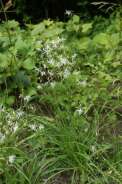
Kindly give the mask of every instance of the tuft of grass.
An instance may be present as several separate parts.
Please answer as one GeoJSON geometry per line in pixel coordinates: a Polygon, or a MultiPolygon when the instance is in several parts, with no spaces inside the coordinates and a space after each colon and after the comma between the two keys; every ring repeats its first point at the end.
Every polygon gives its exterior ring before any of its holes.
{"type": "Polygon", "coordinates": [[[97,117],[93,118],[89,123],[88,119],[84,116],[79,116],[78,114],[72,115],[68,113],[65,119],[61,117],[61,111],[60,114],[60,118],[46,118],[48,117],[34,115],[24,112],[24,115],[18,118],[17,111],[12,110],[8,111],[4,110],[1,114],[0,119],[1,124],[0,128],[5,136],[2,142],[0,142],[0,182],[3,184],[18,184],[16,183],[25,184],[25,183],[32,184],[56,184],[60,183],[73,184],[79,184],[83,183],[94,184],[110,184],[112,183],[121,184],[122,180],[122,174],[121,176],[122,168],[122,153],[121,146],[119,143],[116,147],[115,142],[100,141],[99,122],[97,117]],[[15,122],[21,126],[16,128],[16,131],[11,131],[11,129],[14,130],[15,122]],[[10,120],[13,116],[10,129],[9,130],[10,120]],[[3,119],[5,125],[3,125],[3,119]],[[5,132],[3,130],[7,129],[5,132]],[[6,136],[4,133],[6,132],[6,136]]]}

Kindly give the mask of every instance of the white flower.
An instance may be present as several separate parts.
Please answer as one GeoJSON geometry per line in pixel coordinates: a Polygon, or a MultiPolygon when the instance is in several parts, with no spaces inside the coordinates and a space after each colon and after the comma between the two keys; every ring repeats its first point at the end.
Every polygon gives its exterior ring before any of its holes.
{"type": "Polygon", "coordinates": [[[91,151],[94,152],[96,151],[96,148],[93,144],[91,147],[91,151]]]}
{"type": "Polygon", "coordinates": [[[37,51],[41,51],[41,48],[36,48],[37,51]]]}
{"type": "Polygon", "coordinates": [[[44,129],[44,125],[40,124],[42,125],[39,125],[39,129],[41,130],[44,129]]]}
{"type": "Polygon", "coordinates": [[[43,77],[46,73],[45,72],[45,71],[42,71],[40,72],[43,77]]]}
{"type": "Polygon", "coordinates": [[[69,61],[65,58],[61,58],[60,61],[61,66],[62,65],[66,65],[68,62],[69,61]]]}
{"type": "Polygon", "coordinates": [[[51,82],[50,84],[52,88],[54,88],[56,84],[55,82],[51,82]]]}
{"type": "Polygon", "coordinates": [[[64,42],[66,39],[62,37],[61,39],[60,37],[60,42],[64,42]]]}
{"type": "Polygon", "coordinates": [[[41,39],[40,41],[39,39],[36,43],[39,45],[43,44],[42,43],[41,39]]]}
{"type": "Polygon", "coordinates": [[[39,126],[34,124],[30,125],[29,124],[29,128],[34,131],[37,131],[39,129],[40,130],[44,129],[44,125],[40,124],[39,126]]]}
{"type": "Polygon", "coordinates": [[[60,42],[60,40],[56,39],[58,40],[53,40],[52,43],[51,43],[53,48],[57,48],[60,42]]]}
{"type": "Polygon", "coordinates": [[[81,115],[83,112],[82,108],[80,108],[76,110],[76,113],[78,113],[78,115],[81,115]]]}
{"type": "Polygon", "coordinates": [[[25,96],[24,99],[24,101],[29,102],[31,98],[30,96],[25,96]]]}
{"type": "Polygon", "coordinates": [[[18,124],[15,124],[13,128],[13,130],[15,133],[18,128],[18,124]]]}
{"type": "Polygon", "coordinates": [[[29,128],[34,131],[37,129],[36,125],[34,124],[30,125],[29,124],[29,128]]]}
{"type": "Polygon", "coordinates": [[[53,65],[55,61],[53,59],[49,59],[51,60],[48,60],[48,63],[53,65]]]}
{"type": "Polygon", "coordinates": [[[20,111],[22,110],[16,112],[18,113],[16,115],[18,119],[24,115],[24,111],[20,111]]]}
{"type": "Polygon", "coordinates": [[[52,49],[48,43],[46,46],[45,44],[45,48],[43,48],[44,53],[46,54],[50,53],[50,52],[52,49]]]}
{"type": "Polygon", "coordinates": [[[4,105],[0,105],[0,112],[4,112],[5,110],[6,109],[2,106],[4,105]]]}
{"type": "Polygon", "coordinates": [[[72,60],[76,59],[77,55],[75,52],[72,56],[72,60]]]}
{"type": "Polygon", "coordinates": [[[44,63],[43,66],[46,70],[47,66],[46,63],[45,65],[44,63]]]}
{"type": "Polygon", "coordinates": [[[3,142],[5,138],[5,135],[4,134],[0,132],[0,143],[4,143],[3,142]]]}
{"type": "Polygon", "coordinates": [[[69,16],[72,15],[72,11],[71,10],[67,10],[66,9],[65,14],[69,16]]]}
{"type": "Polygon", "coordinates": [[[108,171],[108,174],[111,175],[112,174],[112,170],[108,171]]]}
{"type": "Polygon", "coordinates": [[[43,86],[39,85],[38,84],[37,89],[42,89],[42,87],[43,86]]]}
{"type": "Polygon", "coordinates": [[[13,122],[11,119],[7,119],[9,120],[7,121],[9,126],[11,126],[13,122]]]}
{"type": "Polygon", "coordinates": [[[14,162],[16,158],[16,156],[14,155],[10,155],[8,158],[9,163],[12,163],[10,164],[14,163],[14,162]]]}
{"type": "Polygon", "coordinates": [[[84,87],[87,85],[87,82],[84,80],[82,81],[81,81],[78,83],[84,87]]]}
{"type": "Polygon", "coordinates": [[[88,132],[88,128],[86,128],[85,127],[84,132],[88,132]]]}
{"type": "Polygon", "coordinates": [[[65,69],[64,74],[64,78],[66,78],[70,75],[70,71],[67,69],[65,69]]]}

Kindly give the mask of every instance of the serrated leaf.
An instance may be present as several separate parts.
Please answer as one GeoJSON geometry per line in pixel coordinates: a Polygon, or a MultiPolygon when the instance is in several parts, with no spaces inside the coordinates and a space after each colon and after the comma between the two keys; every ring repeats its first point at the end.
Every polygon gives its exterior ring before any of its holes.
{"type": "Polygon", "coordinates": [[[81,50],[85,50],[88,49],[89,44],[91,40],[91,39],[87,37],[83,37],[80,41],[80,43],[79,47],[81,50]]]}

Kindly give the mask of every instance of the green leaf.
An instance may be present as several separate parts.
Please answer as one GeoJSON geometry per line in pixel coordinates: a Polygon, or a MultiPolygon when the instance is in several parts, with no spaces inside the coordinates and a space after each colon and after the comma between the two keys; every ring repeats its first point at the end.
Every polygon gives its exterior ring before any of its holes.
{"type": "Polygon", "coordinates": [[[19,23],[17,21],[13,20],[12,20],[10,21],[9,21],[5,23],[5,27],[9,28],[8,27],[10,28],[8,29],[13,29],[17,30],[18,27],[19,29],[19,23]]]}
{"type": "Polygon", "coordinates": [[[112,66],[115,68],[119,68],[117,67],[121,66],[121,62],[120,61],[116,61],[112,63],[112,66]]]}
{"type": "Polygon", "coordinates": [[[24,66],[22,67],[28,70],[30,70],[34,69],[35,65],[33,61],[34,60],[27,58],[29,59],[27,59],[24,61],[22,66],[24,66]]]}
{"type": "Polygon", "coordinates": [[[80,17],[76,15],[74,15],[73,18],[73,23],[79,23],[80,21],[80,17]]]}
{"type": "Polygon", "coordinates": [[[110,37],[108,34],[104,33],[101,33],[97,35],[93,38],[93,43],[97,45],[100,45],[98,44],[103,45],[107,48],[111,48],[110,37]]]}
{"type": "Polygon", "coordinates": [[[19,37],[18,38],[15,44],[15,48],[19,51],[23,53],[27,52],[28,48],[29,48],[27,43],[23,40],[21,39],[23,38],[19,37]]]}
{"type": "Polygon", "coordinates": [[[80,39],[80,43],[79,48],[82,50],[87,50],[89,45],[91,41],[91,39],[87,37],[82,37],[84,38],[80,39]]]}
{"type": "Polygon", "coordinates": [[[7,105],[11,105],[14,104],[15,100],[15,97],[14,96],[10,96],[5,98],[5,102],[7,105]]]}
{"type": "Polygon", "coordinates": [[[18,86],[24,85],[22,86],[28,87],[30,85],[30,81],[28,76],[26,75],[24,71],[18,71],[14,78],[15,81],[18,86]]]}
{"type": "Polygon", "coordinates": [[[111,42],[113,47],[117,46],[119,44],[120,40],[120,34],[119,33],[115,33],[111,35],[111,42]]]}
{"type": "Polygon", "coordinates": [[[89,31],[92,27],[92,23],[85,23],[87,24],[83,24],[82,27],[82,32],[85,33],[89,31]]]}
{"type": "Polygon", "coordinates": [[[43,22],[39,24],[35,26],[36,27],[32,30],[31,34],[34,36],[42,33],[45,29],[45,24],[43,22]]]}
{"type": "Polygon", "coordinates": [[[37,94],[37,93],[36,89],[32,87],[28,88],[29,89],[25,92],[28,93],[25,95],[32,96],[37,94]]]}
{"type": "Polygon", "coordinates": [[[0,53],[0,68],[7,68],[9,64],[8,61],[7,55],[3,54],[0,53]]]}
{"type": "Polygon", "coordinates": [[[50,38],[61,34],[64,30],[63,28],[54,27],[50,29],[45,31],[42,35],[42,38],[50,38]]]}
{"type": "Polygon", "coordinates": [[[112,52],[107,52],[105,55],[104,61],[106,62],[111,61],[113,60],[114,56],[114,52],[110,51],[112,52]]]}

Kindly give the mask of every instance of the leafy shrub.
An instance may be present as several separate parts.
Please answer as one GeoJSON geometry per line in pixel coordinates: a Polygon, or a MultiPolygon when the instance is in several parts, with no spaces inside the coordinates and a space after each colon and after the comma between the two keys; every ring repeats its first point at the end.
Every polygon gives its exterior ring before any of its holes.
{"type": "Polygon", "coordinates": [[[0,76],[1,80],[1,103],[11,104],[21,96],[32,96],[37,94],[39,88],[48,87],[54,83],[59,81],[72,80],[72,78],[76,78],[77,82],[73,82],[77,90],[76,83],[88,83],[83,89],[88,91],[87,85],[89,86],[91,92],[93,88],[93,95],[95,95],[92,99],[96,98],[100,95],[94,93],[94,86],[99,85],[99,89],[106,88],[115,81],[120,81],[121,61],[120,62],[121,54],[121,19],[118,17],[111,19],[111,24],[103,21],[103,30],[99,31],[95,26],[96,32],[94,32],[94,22],[86,23],[81,23],[78,16],[74,15],[73,18],[66,23],[59,22],[55,22],[47,20],[36,25],[30,26],[25,30],[20,29],[18,23],[14,21],[10,21],[1,25],[0,33],[1,35],[0,48],[1,52],[0,57],[1,64],[0,68],[1,74],[0,76]]]}

